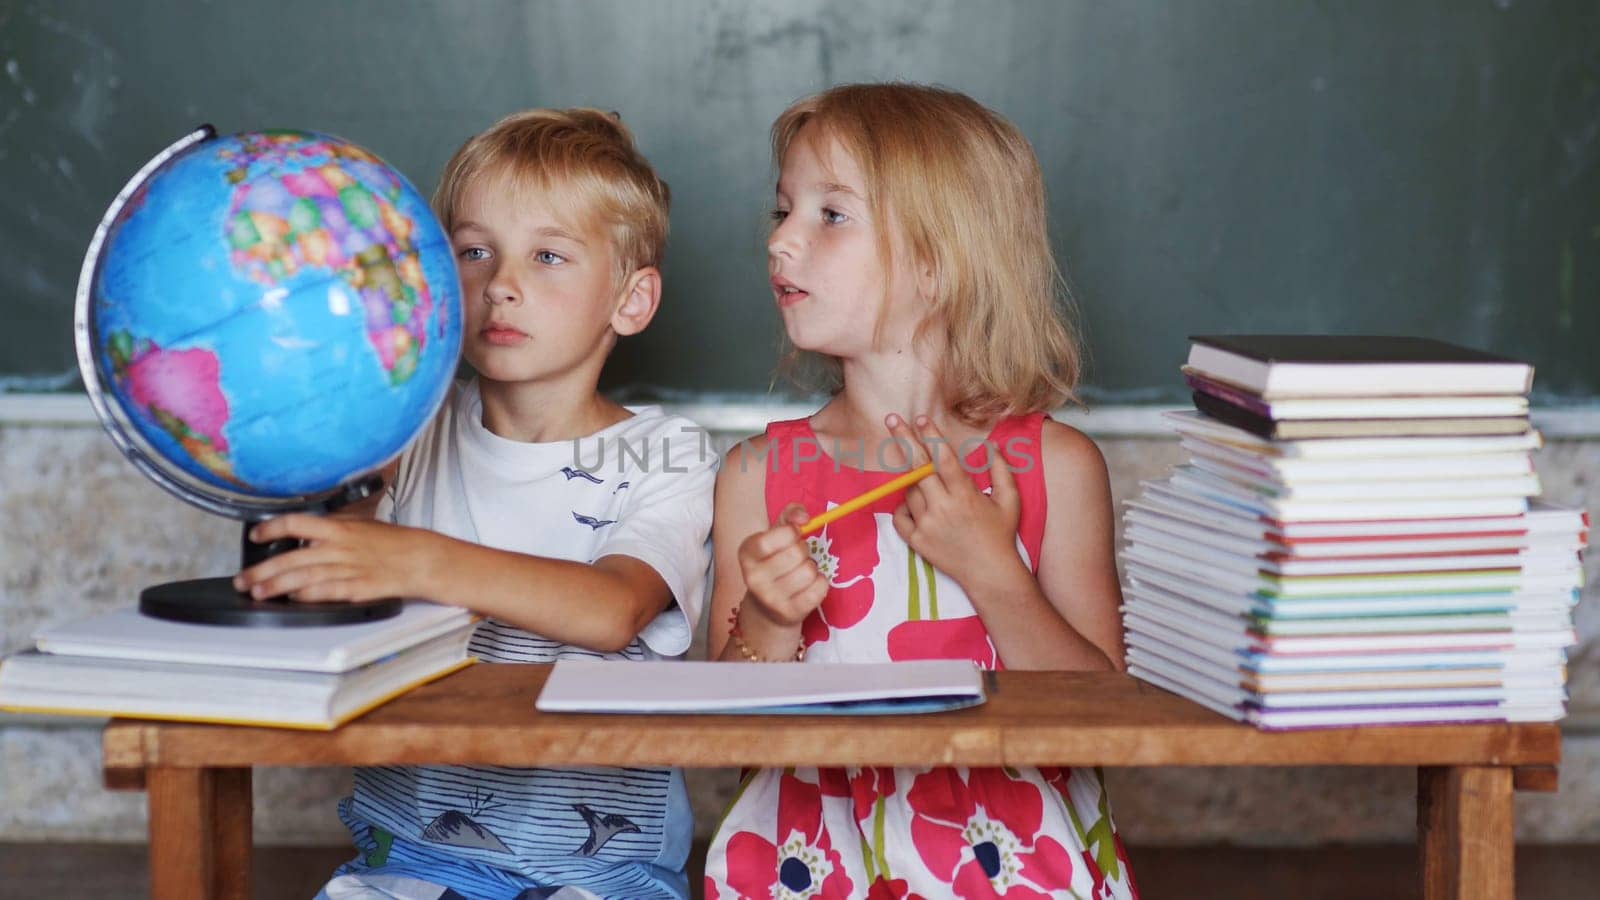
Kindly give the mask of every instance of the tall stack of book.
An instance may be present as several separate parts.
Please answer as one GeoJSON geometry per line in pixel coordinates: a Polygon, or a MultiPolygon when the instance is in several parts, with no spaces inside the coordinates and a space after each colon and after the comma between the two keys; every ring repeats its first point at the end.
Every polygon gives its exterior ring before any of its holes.
{"type": "Polygon", "coordinates": [[[1125,511],[1125,622],[1130,673],[1234,718],[1268,729],[1387,723],[1556,720],[1565,710],[1565,653],[1575,640],[1572,616],[1582,582],[1580,553],[1587,541],[1587,516],[1543,503],[1530,455],[1541,443],[1526,414],[1533,369],[1526,364],[1443,343],[1418,338],[1248,335],[1195,337],[1184,373],[1198,410],[1167,413],[1189,459],[1164,480],[1147,483],[1125,511]]]}
{"type": "Polygon", "coordinates": [[[355,624],[284,628],[194,624],[153,619],[129,607],[44,629],[34,634],[35,646],[0,660],[0,710],[47,715],[115,716],[328,730],[417,686],[468,665],[467,646],[477,619],[464,610],[409,599],[396,617],[355,624]]]}

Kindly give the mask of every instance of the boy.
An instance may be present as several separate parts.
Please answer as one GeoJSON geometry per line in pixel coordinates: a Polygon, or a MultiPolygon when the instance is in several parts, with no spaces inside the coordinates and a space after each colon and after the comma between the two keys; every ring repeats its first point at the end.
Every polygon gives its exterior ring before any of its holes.
{"type": "MultiPolygon", "coordinates": [[[[464,356],[478,377],[456,385],[439,414],[386,474],[390,488],[377,508],[378,521],[287,515],[256,526],[257,541],[299,537],[312,544],[241,572],[235,584],[261,598],[287,594],[303,602],[409,596],[468,608],[486,617],[469,645],[475,657],[498,662],[550,662],[564,657],[661,658],[685,653],[702,607],[715,463],[690,422],[652,407],[626,410],[597,393],[599,373],[618,336],[642,332],[658,309],[669,194],[617,118],[591,109],[529,111],[508,117],[466,143],[446,166],[433,202],[457,255],[463,292],[464,356]]],[[[340,868],[323,897],[686,897],[691,818],[680,771],[628,769],[541,770],[482,767],[402,767],[357,770],[354,794],[339,807],[363,854],[340,868]]]]}

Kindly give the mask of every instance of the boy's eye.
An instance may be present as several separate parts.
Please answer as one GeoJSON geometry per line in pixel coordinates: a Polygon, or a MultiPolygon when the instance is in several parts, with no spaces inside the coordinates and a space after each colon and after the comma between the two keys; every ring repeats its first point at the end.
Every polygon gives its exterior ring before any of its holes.
{"type": "Polygon", "coordinates": [[[565,258],[558,254],[547,250],[543,250],[536,253],[536,260],[540,263],[546,265],[559,265],[565,262],[565,258]]]}
{"type": "Polygon", "coordinates": [[[835,210],[825,207],[822,211],[822,218],[825,223],[831,225],[841,224],[849,219],[847,216],[835,210]]]}
{"type": "Polygon", "coordinates": [[[782,222],[787,218],[789,211],[785,209],[772,209],[769,214],[770,219],[774,222],[782,222]]]}
{"type": "Polygon", "coordinates": [[[462,259],[468,261],[480,261],[488,257],[488,252],[485,248],[479,247],[469,247],[462,250],[459,254],[462,259]]]}

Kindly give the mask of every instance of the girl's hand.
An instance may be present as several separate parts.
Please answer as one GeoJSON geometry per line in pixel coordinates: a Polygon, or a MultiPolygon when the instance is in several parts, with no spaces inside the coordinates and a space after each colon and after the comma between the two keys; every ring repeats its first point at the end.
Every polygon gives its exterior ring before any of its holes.
{"type": "Polygon", "coordinates": [[[307,546],[275,556],[237,574],[233,586],[259,600],[286,595],[292,600],[311,602],[334,601],[361,601],[396,596],[428,596],[426,580],[430,568],[432,532],[368,520],[289,514],[255,525],[250,538],[260,544],[291,537],[308,542],[307,546]]]}
{"type": "Polygon", "coordinates": [[[738,547],[738,561],[749,593],[740,611],[742,628],[746,630],[753,643],[758,638],[798,635],[801,623],[826,597],[829,585],[810,556],[798,528],[809,518],[800,504],[790,504],[784,508],[772,528],[750,535],[738,547]]]}
{"type": "Polygon", "coordinates": [[[991,495],[981,493],[964,467],[960,449],[950,444],[930,418],[918,416],[916,430],[898,416],[890,414],[884,421],[896,439],[911,451],[908,462],[914,467],[932,461],[935,471],[907,490],[905,500],[892,517],[897,532],[916,553],[957,581],[970,594],[974,593],[981,577],[1016,575],[1012,568],[1023,566],[1015,545],[1021,505],[1013,473],[1004,457],[992,446],[986,448],[991,484],[991,495]]]}

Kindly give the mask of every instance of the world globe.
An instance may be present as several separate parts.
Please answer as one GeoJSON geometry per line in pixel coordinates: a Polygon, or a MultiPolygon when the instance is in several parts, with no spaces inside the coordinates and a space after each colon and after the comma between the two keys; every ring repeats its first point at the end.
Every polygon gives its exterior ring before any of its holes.
{"type": "Polygon", "coordinates": [[[90,245],[80,276],[75,319],[78,361],[91,401],[111,437],[139,470],[169,492],[208,511],[250,522],[291,510],[332,508],[405,448],[437,411],[455,371],[461,340],[459,283],[449,242],[422,196],[395,170],[355,143],[303,130],[249,132],[220,137],[207,125],[173,144],[144,166],[111,204],[90,245]]]}

